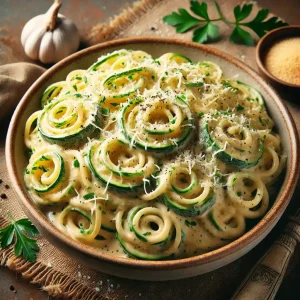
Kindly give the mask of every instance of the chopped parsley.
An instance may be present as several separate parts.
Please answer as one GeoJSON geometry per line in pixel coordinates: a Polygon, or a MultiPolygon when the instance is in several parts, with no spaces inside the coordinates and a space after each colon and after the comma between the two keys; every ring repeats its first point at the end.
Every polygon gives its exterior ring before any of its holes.
{"type": "Polygon", "coordinates": [[[267,126],[268,122],[268,120],[263,118],[259,116],[259,120],[260,122],[263,126],[267,126]]]}
{"type": "Polygon", "coordinates": [[[109,109],[103,108],[101,110],[103,116],[108,116],[110,113],[110,109],[108,108],[109,109]]]}
{"type": "Polygon", "coordinates": [[[93,193],[89,193],[83,196],[83,197],[85,200],[94,199],[95,198],[95,194],[92,192],[93,193]]]}
{"type": "Polygon", "coordinates": [[[67,194],[70,195],[71,195],[74,189],[74,187],[73,186],[69,186],[71,187],[67,190],[67,194]]]}
{"type": "Polygon", "coordinates": [[[199,112],[197,115],[198,119],[202,118],[204,115],[204,113],[203,112],[199,112]]]}
{"type": "Polygon", "coordinates": [[[78,160],[76,158],[73,163],[73,165],[75,168],[79,168],[80,166],[80,164],[78,160]]]}
{"type": "Polygon", "coordinates": [[[189,220],[185,220],[185,225],[189,227],[193,227],[197,225],[196,221],[192,221],[190,222],[189,220]]]}
{"type": "Polygon", "coordinates": [[[239,104],[238,105],[236,109],[238,111],[243,111],[244,109],[244,107],[239,104]]]}

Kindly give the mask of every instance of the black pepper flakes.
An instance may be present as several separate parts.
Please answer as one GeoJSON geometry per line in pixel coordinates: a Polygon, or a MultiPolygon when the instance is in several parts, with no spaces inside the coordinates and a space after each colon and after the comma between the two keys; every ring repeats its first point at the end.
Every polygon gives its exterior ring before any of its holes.
{"type": "Polygon", "coordinates": [[[13,285],[10,285],[9,289],[13,292],[16,293],[16,290],[13,285]]]}

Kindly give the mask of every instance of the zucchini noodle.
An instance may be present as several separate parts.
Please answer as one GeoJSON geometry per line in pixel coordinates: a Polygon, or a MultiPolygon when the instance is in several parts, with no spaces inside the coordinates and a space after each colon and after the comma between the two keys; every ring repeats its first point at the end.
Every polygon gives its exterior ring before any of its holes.
{"type": "Polygon", "coordinates": [[[257,132],[249,127],[249,123],[245,117],[242,118],[238,116],[232,116],[225,113],[220,113],[216,115],[207,115],[200,120],[200,141],[208,153],[211,152],[224,162],[237,168],[244,169],[257,165],[264,152],[264,145],[257,132]]]}
{"type": "Polygon", "coordinates": [[[65,93],[69,91],[68,90],[67,83],[64,81],[60,81],[62,82],[58,82],[51,85],[45,90],[42,97],[41,102],[42,107],[43,107],[60,95],[65,93]]]}
{"type": "Polygon", "coordinates": [[[195,166],[190,170],[182,164],[177,166],[173,166],[169,173],[171,183],[169,187],[162,196],[165,204],[178,214],[181,215],[191,217],[201,216],[213,206],[215,201],[215,196],[212,188],[212,184],[209,180],[205,180],[205,176],[195,166]]]}
{"type": "Polygon", "coordinates": [[[146,155],[140,151],[134,149],[130,149],[129,145],[121,138],[113,137],[102,142],[96,142],[88,149],[88,160],[90,168],[95,177],[106,185],[108,189],[114,189],[126,191],[136,190],[138,188],[144,186],[144,180],[156,171],[155,162],[154,158],[146,155]]]}
{"type": "Polygon", "coordinates": [[[86,100],[78,100],[73,96],[67,96],[52,102],[46,106],[44,108],[38,120],[38,127],[39,131],[45,140],[59,144],[72,143],[80,141],[92,132],[96,131],[99,123],[99,107],[97,102],[86,100]]]}
{"type": "Polygon", "coordinates": [[[101,221],[102,217],[101,206],[99,206],[94,210],[92,209],[93,203],[85,203],[84,205],[80,203],[76,205],[70,204],[65,208],[63,210],[56,218],[57,223],[61,225],[58,228],[70,235],[75,239],[82,240],[89,243],[93,241],[101,230],[101,221]]]}
{"type": "Polygon", "coordinates": [[[24,172],[24,181],[32,200],[62,232],[81,243],[94,247],[100,251],[114,255],[146,260],[160,260],[175,259],[202,254],[222,246],[238,238],[265,214],[273,202],[272,186],[285,167],[287,158],[282,149],[280,136],[274,130],[274,123],[269,115],[262,96],[254,87],[240,81],[227,78],[218,64],[210,61],[194,62],[184,55],[177,53],[166,53],[156,59],[144,51],[121,49],[104,55],[86,69],[73,70],[62,80],[47,87],[41,97],[41,107],[28,118],[24,130],[24,142],[27,148],[28,164],[24,172]]]}
{"type": "Polygon", "coordinates": [[[170,152],[174,150],[178,151],[178,147],[184,147],[192,136],[194,120],[191,111],[184,101],[177,99],[174,101],[170,101],[167,99],[153,99],[151,105],[147,102],[144,102],[143,99],[138,98],[125,105],[121,111],[119,123],[124,135],[131,143],[133,145],[146,151],[152,151],[157,153],[162,152],[170,152]]]}
{"type": "Polygon", "coordinates": [[[133,257],[148,260],[158,260],[168,258],[176,253],[181,243],[184,239],[181,229],[180,222],[175,218],[173,214],[168,212],[165,206],[159,203],[154,206],[147,207],[141,206],[134,207],[128,212],[125,218],[125,211],[119,211],[116,218],[117,234],[117,238],[120,242],[126,253],[133,257]]]}

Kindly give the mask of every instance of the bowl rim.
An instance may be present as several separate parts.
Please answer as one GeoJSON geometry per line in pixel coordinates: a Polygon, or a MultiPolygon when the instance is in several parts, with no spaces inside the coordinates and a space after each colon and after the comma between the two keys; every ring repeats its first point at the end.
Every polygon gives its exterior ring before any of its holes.
{"type": "MultiPolygon", "coordinates": [[[[282,27],[272,30],[262,37],[259,41],[256,47],[256,51],[255,55],[257,64],[260,70],[264,73],[266,77],[268,77],[279,84],[289,87],[294,88],[300,89],[300,85],[295,84],[286,82],[271,74],[266,68],[264,63],[263,62],[263,56],[262,58],[263,49],[264,45],[266,42],[270,37],[278,32],[282,31],[282,32],[286,31],[287,32],[294,29],[299,29],[299,38],[300,36],[300,25],[289,25],[291,26],[286,26],[282,27]]],[[[278,39],[283,40],[290,37],[287,36],[282,38],[278,39]]]]}
{"type": "Polygon", "coordinates": [[[285,104],[281,101],[279,97],[267,83],[252,69],[237,59],[217,49],[208,46],[171,38],[136,37],[138,38],[128,38],[105,42],[82,50],[64,59],[45,72],[29,89],[25,94],[18,105],[11,120],[8,131],[6,142],[6,162],[9,175],[14,189],[19,197],[18,201],[32,218],[33,223],[37,223],[41,227],[54,239],[61,244],[65,244],[82,255],[86,255],[90,257],[113,265],[145,270],[172,270],[189,268],[218,261],[248,246],[259,236],[270,230],[270,226],[278,221],[288,204],[296,186],[299,173],[299,161],[300,155],[297,150],[299,146],[299,140],[295,123],[285,104]],[[120,47],[138,43],[155,44],[175,44],[181,46],[195,49],[218,57],[240,68],[261,85],[270,96],[277,107],[284,121],[288,131],[291,148],[291,154],[289,166],[290,172],[287,174],[282,187],[277,197],[277,201],[262,219],[250,230],[234,241],[222,247],[209,252],[196,256],[174,260],[151,261],[139,260],[107,254],[73,239],[62,232],[52,224],[40,210],[36,206],[27,194],[25,188],[23,189],[21,181],[17,174],[16,160],[14,158],[14,150],[15,138],[17,133],[18,123],[24,109],[31,98],[42,85],[51,78],[52,74],[56,73],[73,62],[92,53],[112,47],[120,47]]]}

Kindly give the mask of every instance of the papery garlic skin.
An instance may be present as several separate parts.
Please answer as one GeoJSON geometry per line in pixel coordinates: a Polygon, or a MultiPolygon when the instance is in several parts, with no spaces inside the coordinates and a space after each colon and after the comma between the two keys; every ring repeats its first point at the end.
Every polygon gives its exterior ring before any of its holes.
{"type": "Polygon", "coordinates": [[[61,14],[57,14],[61,4],[56,1],[46,14],[36,16],[27,22],[24,27],[21,36],[21,42],[24,48],[24,50],[27,56],[34,60],[40,60],[41,62],[46,64],[51,63],[55,63],[75,52],[79,48],[80,38],[78,30],[75,24],[68,18],[61,14]]]}

